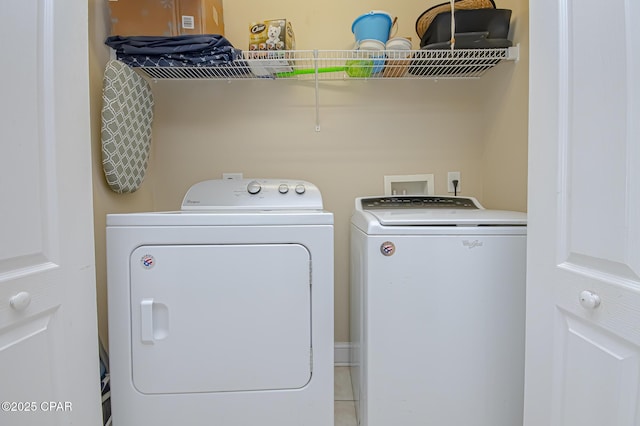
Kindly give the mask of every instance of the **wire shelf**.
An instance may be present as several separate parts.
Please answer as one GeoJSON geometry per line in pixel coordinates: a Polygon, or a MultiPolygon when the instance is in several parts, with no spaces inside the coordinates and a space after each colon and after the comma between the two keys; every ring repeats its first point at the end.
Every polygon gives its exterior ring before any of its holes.
{"type": "Polygon", "coordinates": [[[479,78],[488,70],[503,60],[518,60],[519,51],[517,46],[508,48],[480,49],[389,51],[317,50],[243,52],[242,56],[230,65],[210,67],[142,67],[136,69],[153,80],[238,79],[338,80],[359,79],[467,79],[479,78]]]}

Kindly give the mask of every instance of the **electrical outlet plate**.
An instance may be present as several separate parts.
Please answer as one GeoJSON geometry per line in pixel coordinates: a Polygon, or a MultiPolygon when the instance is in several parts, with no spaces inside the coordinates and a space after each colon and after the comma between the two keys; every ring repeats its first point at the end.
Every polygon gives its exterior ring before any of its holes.
{"type": "Polygon", "coordinates": [[[434,195],[434,174],[420,174],[418,175],[402,175],[384,176],[384,195],[388,196],[399,195],[434,195]]]}
{"type": "Polygon", "coordinates": [[[461,193],[461,185],[460,172],[448,172],[447,185],[448,189],[448,193],[453,193],[455,192],[453,184],[453,180],[458,180],[457,191],[458,194],[461,193]]]}

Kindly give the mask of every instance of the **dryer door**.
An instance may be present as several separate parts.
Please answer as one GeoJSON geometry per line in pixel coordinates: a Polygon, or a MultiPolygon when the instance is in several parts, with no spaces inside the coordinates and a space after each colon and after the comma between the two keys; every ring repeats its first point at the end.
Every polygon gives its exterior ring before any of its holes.
{"type": "Polygon", "coordinates": [[[131,277],[131,302],[132,378],[135,388],[146,394],[268,390],[301,388],[310,381],[311,373],[311,317],[310,254],[304,246],[297,244],[258,244],[254,245],[189,245],[141,246],[133,252],[130,259],[131,277]]]}

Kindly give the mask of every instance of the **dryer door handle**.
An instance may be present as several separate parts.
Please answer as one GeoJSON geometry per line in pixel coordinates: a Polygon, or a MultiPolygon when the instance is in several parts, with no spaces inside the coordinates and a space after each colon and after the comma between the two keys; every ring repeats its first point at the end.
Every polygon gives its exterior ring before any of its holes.
{"type": "Polygon", "coordinates": [[[154,344],[153,314],[153,307],[154,299],[143,299],[140,303],[140,311],[141,337],[142,343],[149,344],[154,344]]]}

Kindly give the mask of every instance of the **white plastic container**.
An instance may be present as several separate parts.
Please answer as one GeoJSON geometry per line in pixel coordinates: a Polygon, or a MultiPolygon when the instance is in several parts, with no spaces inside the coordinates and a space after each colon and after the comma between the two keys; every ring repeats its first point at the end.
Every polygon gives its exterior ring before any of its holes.
{"type": "Polygon", "coordinates": [[[356,49],[360,50],[381,51],[385,49],[385,43],[375,39],[367,39],[357,42],[356,49]]]}
{"type": "Polygon", "coordinates": [[[395,37],[389,40],[388,40],[385,46],[387,59],[385,63],[383,74],[384,77],[401,77],[405,75],[410,61],[409,59],[412,46],[410,39],[402,37],[395,37]]]}
{"type": "Polygon", "coordinates": [[[411,50],[412,46],[410,39],[402,37],[394,37],[387,41],[385,46],[386,50],[411,50]]]}

